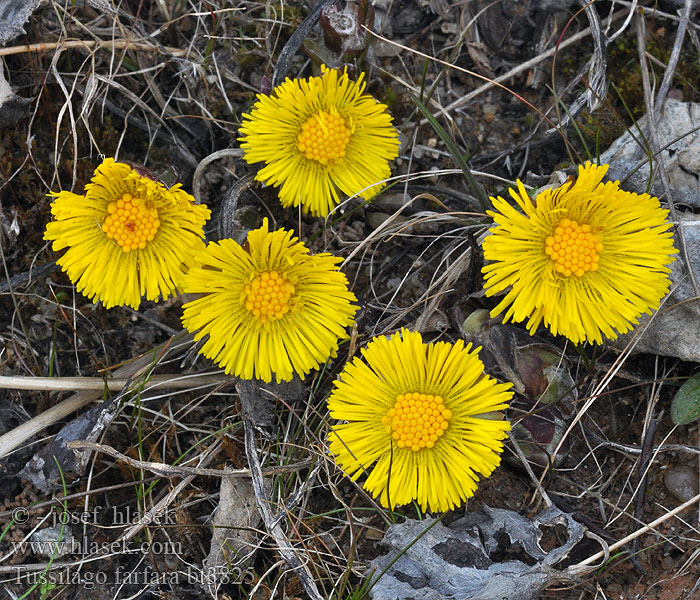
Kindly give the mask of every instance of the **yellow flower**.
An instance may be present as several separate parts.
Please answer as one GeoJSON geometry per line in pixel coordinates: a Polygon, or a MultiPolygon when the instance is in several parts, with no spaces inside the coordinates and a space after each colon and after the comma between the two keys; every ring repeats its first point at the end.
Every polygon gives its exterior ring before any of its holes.
{"type": "Polygon", "coordinates": [[[497,225],[483,241],[484,259],[492,262],[483,268],[486,295],[491,296],[507,290],[507,294],[491,313],[492,318],[507,309],[504,319],[520,322],[526,319],[531,335],[542,321],[554,335],[562,334],[575,343],[588,342],[602,343],[602,336],[612,339],[632,328],[640,315],[656,309],[670,286],[668,265],[675,260],[671,225],[657,198],[620,190],[618,182],[600,183],[609,166],[587,163],[579,167],[578,178],[559,187],[542,191],[533,203],[519,180],[517,192],[511,189],[510,194],[521,210],[517,210],[502,198],[491,198],[496,211],[487,211],[497,225]]]}
{"type": "Polygon", "coordinates": [[[460,340],[453,344],[442,342],[424,345],[420,333],[404,330],[388,338],[375,338],[361,351],[366,363],[357,357],[347,364],[328,400],[328,407],[332,418],[349,422],[334,426],[329,437],[330,449],[341,468],[355,480],[364,472],[370,472],[363,486],[387,508],[417,500],[423,510],[444,511],[458,506],[475,492],[478,473],[487,478],[500,462],[501,443],[510,427],[509,421],[496,420],[500,415],[492,413],[505,409],[512,395],[511,384],[500,384],[483,372],[483,365],[474,351],[460,340]]]}
{"type": "Polygon", "coordinates": [[[338,190],[347,195],[357,195],[368,200],[381,190],[390,174],[389,164],[398,154],[398,135],[385,105],[377,103],[370,95],[364,93],[365,86],[361,74],[357,82],[350,82],[347,73],[323,68],[322,76],[307,79],[287,80],[273,90],[270,96],[260,94],[250,114],[244,114],[240,139],[245,159],[249,163],[265,162],[265,166],[256,174],[256,179],[274,186],[281,186],[279,194],[283,207],[302,205],[302,210],[324,218],[339,201],[338,190]]]}
{"type": "Polygon", "coordinates": [[[195,265],[183,279],[184,292],[201,293],[202,297],[184,305],[183,323],[188,330],[196,333],[195,341],[209,335],[200,352],[224,368],[226,373],[247,379],[258,378],[270,383],[273,373],[277,382],[290,380],[296,371],[301,377],[337,353],[338,339],[346,336],[345,328],[354,323],[356,297],[348,289],[347,278],[337,269],[341,259],[326,253],[311,255],[305,245],[292,236],[292,232],[282,229],[269,233],[267,218],[261,228],[250,232],[243,247],[231,239],[211,243],[195,257],[195,265]]]}
{"type": "Polygon", "coordinates": [[[142,296],[154,301],[174,294],[194,252],[203,248],[203,227],[210,216],[209,208],[194,203],[194,198],[177,184],[168,189],[163,184],[141,175],[128,165],[107,157],[96,170],[83,195],[65,191],[50,193],[54,198],[51,208],[55,220],[47,224],[44,239],[53,241],[53,250],[69,249],[57,261],[79,291],[95,302],[101,300],[106,308],[124,304],[138,309],[142,296]]]}

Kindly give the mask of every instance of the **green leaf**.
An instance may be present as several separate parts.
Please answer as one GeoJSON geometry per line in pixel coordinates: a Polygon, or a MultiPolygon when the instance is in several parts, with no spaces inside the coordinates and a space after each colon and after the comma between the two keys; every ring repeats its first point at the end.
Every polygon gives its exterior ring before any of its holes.
{"type": "Polygon", "coordinates": [[[462,171],[468,184],[484,212],[491,207],[488,197],[480,184],[477,182],[468,166],[465,158],[459,150],[456,144],[426,107],[419,99],[409,92],[409,96],[423,114],[447,148],[456,163],[462,171]]]}
{"type": "Polygon", "coordinates": [[[671,404],[671,419],[676,424],[687,424],[700,418],[700,372],[691,377],[683,384],[674,397],[671,404]]]}

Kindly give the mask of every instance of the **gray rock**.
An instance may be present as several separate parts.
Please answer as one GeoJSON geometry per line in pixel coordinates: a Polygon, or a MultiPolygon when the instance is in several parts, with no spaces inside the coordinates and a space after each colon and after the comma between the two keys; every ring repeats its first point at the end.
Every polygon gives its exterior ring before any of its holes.
{"type": "Polygon", "coordinates": [[[42,0],[0,0],[0,47],[13,38],[25,33],[23,26],[37,7],[44,1],[42,0]]]}
{"type": "Polygon", "coordinates": [[[85,470],[91,456],[91,450],[71,449],[67,444],[72,441],[83,440],[94,442],[109,426],[119,408],[119,400],[121,394],[104,400],[100,405],[92,408],[64,425],[51,442],[38,451],[19,474],[23,478],[27,479],[37,488],[45,492],[51,492],[62,488],[64,479],[69,473],[81,475],[85,470]]]}
{"type": "Polygon", "coordinates": [[[75,552],[75,542],[70,527],[57,524],[50,527],[38,530],[31,535],[31,546],[34,552],[43,557],[57,559],[75,552]]]}
{"type": "Polygon", "coordinates": [[[699,493],[699,477],[697,469],[693,469],[687,466],[679,466],[666,470],[664,477],[664,484],[667,490],[675,497],[682,502],[688,501],[699,493]]]}
{"type": "MultiPolygon", "coordinates": [[[[610,345],[622,351],[629,343],[635,343],[633,352],[646,352],[670,356],[693,362],[700,362],[700,305],[688,269],[679,254],[671,266],[671,290],[658,311],[651,316],[641,315],[639,323],[632,332],[622,335],[610,345]]],[[[683,232],[690,263],[689,267],[693,274],[696,282],[700,288],[700,216],[689,214],[681,215],[679,227],[683,232]]],[[[679,247],[678,241],[674,244],[679,247]]]]}
{"type": "Polygon", "coordinates": [[[405,523],[390,526],[382,542],[390,551],[371,562],[378,574],[386,570],[371,587],[369,594],[373,600],[460,600],[468,598],[472,600],[529,600],[536,597],[546,585],[570,579],[555,567],[583,537],[585,529],[570,516],[552,506],[530,520],[510,510],[494,509],[484,506],[483,510],[470,513],[447,527],[433,520],[415,521],[407,519],[405,523]],[[541,545],[544,529],[556,526],[564,526],[566,533],[564,542],[546,552],[541,545]],[[507,555],[507,549],[516,548],[531,558],[532,565],[516,560],[496,561],[496,554],[507,555]]]}
{"type": "MultiPolygon", "coordinates": [[[[668,98],[656,125],[660,146],[665,149],[653,160],[651,177],[653,178],[650,193],[660,197],[665,193],[657,169],[657,161],[663,161],[669,177],[674,202],[687,204],[700,209],[700,104],[683,102],[668,98]]],[[[639,129],[633,127],[614,142],[601,156],[601,162],[611,165],[606,177],[612,180],[622,180],[624,189],[638,193],[646,193],[650,174],[649,163],[640,132],[648,137],[648,119],[645,115],[638,123],[639,129]]]]}
{"type": "Polygon", "coordinates": [[[4,77],[3,68],[0,63],[0,128],[13,128],[22,116],[23,116],[27,106],[31,101],[31,99],[23,98],[16,95],[4,77]]]}

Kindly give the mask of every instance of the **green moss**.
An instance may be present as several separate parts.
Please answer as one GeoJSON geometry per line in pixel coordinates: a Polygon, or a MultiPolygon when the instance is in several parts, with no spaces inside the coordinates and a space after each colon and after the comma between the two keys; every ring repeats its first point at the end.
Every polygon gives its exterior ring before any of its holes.
{"type": "Polygon", "coordinates": [[[382,100],[387,107],[390,112],[394,112],[393,111],[399,98],[397,94],[391,85],[386,85],[382,98],[382,100]]]}
{"type": "Polygon", "coordinates": [[[120,133],[114,126],[112,122],[112,115],[106,114],[103,120],[99,124],[95,124],[94,134],[96,139],[99,140],[100,149],[108,155],[116,148],[119,141],[120,133]]]}

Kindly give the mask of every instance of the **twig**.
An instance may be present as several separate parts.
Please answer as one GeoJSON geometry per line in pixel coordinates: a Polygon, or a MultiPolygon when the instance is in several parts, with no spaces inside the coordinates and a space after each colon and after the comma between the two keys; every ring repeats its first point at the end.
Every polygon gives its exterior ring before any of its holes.
{"type": "MultiPolygon", "coordinates": [[[[461,97],[445,107],[443,112],[449,112],[469,102],[495,86],[501,87],[501,83],[522,73],[551,57],[563,49],[580,41],[591,33],[590,27],[563,41],[558,47],[552,48],[533,58],[520,64],[509,71],[495,78],[491,79],[448,62],[429,56],[385,38],[363,26],[366,31],[387,43],[401,48],[433,61],[486,81],[485,83],[475,90],[461,97]]],[[[607,26],[625,16],[626,12],[622,10],[615,13],[603,22],[607,26]]],[[[427,119],[423,119],[419,125],[427,125],[427,119]]]]}
{"type": "MultiPolygon", "coordinates": [[[[554,505],[563,512],[570,514],[574,519],[582,524],[593,533],[605,541],[605,543],[614,541],[614,537],[608,532],[592,520],[583,514],[577,511],[563,499],[564,498],[553,492],[550,492],[550,497],[554,505]]],[[[600,544],[604,546],[606,544],[600,544]]]]}
{"type": "Polygon", "coordinates": [[[693,3],[693,0],[685,0],[683,11],[677,29],[673,47],[663,79],[656,96],[654,106],[655,116],[658,117],[661,112],[670,88],[678,61],[685,36],[690,20],[690,16],[693,3]]]}
{"type": "MultiPolygon", "coordinates": [[[[607,93],[607,50],[608,40],[602,28],[599,16],[592,0],[580,0],[589,22],[593,46],[593,53],[587,65],[589,75],[586,90],[571,104],[555,128],[563,129],[587,106],[590,113],[605,99],[607,93]]],[[[554,129],[546,131],[545,135],[553,133],[554,129]]],[[[582,75],[578,75],[575,80],[581,81],[582,75]]],[[[561,49],[561,44],[556,47],[561,49]]]]}
{"type": "MultiPolygon", "coordinates": [[[[237,469],[233,470],[221,469],[207,469],[183,466],[177,466],[148,461],[133,459],[117,451],[113,447],[83,440],[75,440],[67,443],[67,447],[73,449],[85,448],[106,454],[139,469],[147,470],[157,475],[168,478],[185,476],[242,477],[251,477],[250,469],[237,469]]],[[[309,466],[313,461],[309,459],[295,463],[262,470],[264,475],[271,475],[298,470],[309,466]]]]}
{"type": "MultiPolygon", "coordinates": [[[[0,376],[0,389],[8,389],[42,391],[103,391],[107,389],[111,391],[121,391],[132,379],[121,378],[105,379],[97,377],[43,377],[21,376],[0,376]]],[[[223,374],[155,375],[150,376],[143,389],[150,389],[156,387],[179,390],[190,388],[194,385],[208,386],[231,382],[230,378],[223,374]]]]}
{"type": "MultiPolygon", "coordinates": [[[[660,524],[673,517],[687,508],[700,501],[700,493],[669,512],[665,514],[612,545],[608,548],[608,552],[610,553],[648,532],[655,529],[660,524]]],[[[574,575],[586,570],[588,566],[605,556],[605,552],[601,551],[574,565],[567,570],[574,575]]]]}
{"type": "MultiPolygon", "coordinates": [[[[664,18],[673,21],[679,22],[680,18],[676,15],[661,11],[658,4],[654,4],[652,13],[653,17],[664,18]]],[[[616,0],[616,3],[622,6],[626,6],[636,10],[636,5],[639,0],[630,1],[632,0],[616,0]]],[[[696,24],[690,21],[689,25],[690,31],[700,31],[700,24],[696,24]]],[[[617,38],[617,35],[613,36],[617,38]]]]}
{"type": "MultiPolygon", "coordinates": [[[[669,211],[672,221],[678,223],[679,219],[675,209],[669,176],[661,154],[661,147],[656,126],[658,106],[654,106],[646,59],[646,32],[643,17],[638,15],[637,22],[637,40],[645,104],[647,115],[647,124],[651,149],[654,154],[658,156],[657,167],[664,187],[665,199],[669,207],[669,211]]],[[[684,234],[683,227],[679,225],[677,238],[679,243],[681,255],[695,292],[696,296],[700,297],[700,289],[696,280],[694,271],[691,266],[684,234]]],[[[672,70],[670,61],[666,73],[672,70]]],[[[657,103],[659,97],[657,94],[657,103]]]]}
{"type": "Polygon", "coordinates": [[[244,419],[245,446],[254,490],[259,510],[268,533],[275,541],[279,553],[288,565],[298,576],[307,594],[314,600],[323,600],[307,566],[300,561],[293,546],[287,541],[280,525],[276,522],[270,510],[264,489],[263,474],[255,445],[254,432],[254,426],[250,420],[244,419]]]}
{"type": "Polygon", "coordinates": [[[508,436],[514,451],[515,451],[521,461],[522,464],[536,488],[538,492],[539,492],[548,508],[552,506],[553,503],[544,489],[541,483],[535,475],[527,459],[524,455],[522,451],[510,432],[508,432],[508,436]]]}
{"type": "MultiPolygon", "coordinates": [[[[83,407],[93,401],[101,398],[101,392],[95,391],[81,391],[6,433],[0,437],[0,458],[4,457],[13,450],[20,446],[39,432],[83,407]]],[[[114,371],[115,378],[128,379],[136,378],[140,374],[145,372],[156,362],[163,359],[166,355],[184,347],[189,347],[192,343],[193,337],[190,333],[176,340],[174,338],[165,343],[160,345],[150,352],[138,357],[114,371]]]]}
{"type": "Polygon", "coordinates": [[[117,49],[126,48],[133,50],[155,52],[161,52],[164,50],[169,54],[176,56],[185,56],[187,51],[182,49],[171,47],[161,47],[151,43],[135,42],[131,40],[121,39],[115,40],[66,40],[50,43],[39,43],[21,46],[15,46],[7,48],[0,48],[0,57],[9,55],[25,53],[52,52],[59,48],[61,49],[80,48],[100,48],[117,49]]]}
{"type": "Polygon", "coordinates": [[[203,171],[210,163],[223,157],[242,158],[243,154],[243,150],[239,148],[229,148],[220,150],[208,155],[199,162],[195,170],[193,177],[193,195],[197,203],[201,203],[201,188],[203,171]]]}
{"type": "Polygon", "coordinates": [[[149,471],[157,475],[168,478],[187,476],[209,476],[220,477],[224,476],[237,477],[249,477],[250,473],[248,469],[238,469],[234,470],[220,469],[211,469],[181,466],[175,466],[162,463],[133,459],[126,456],[110,446],[82,440],[75,440],[67,443],[66,446],[71,449],[80,449],[84,448],[106,454],[130,465],[138,469],[149,471]]]}
{"type": "MultiPolygon", "coordinates": [[[[414,49],[410,47],[388,39],[374,32],[363,25],[362,28],[384,42],[390,44],[414,54],[426,60],[432,61],[438,64],[451,68],[475,78],[488,82],[470,94],[453,103],[447,107],[443,107],[433,100],[432,103],[437,104],[440,110],[445,116],[449,116],[449,111],[453,106],[462,104],[467,97],[473,97],[479,93],[495,86],[511,94],[541,116],[544,119],[554,127],[554,124],[543,112],[521,95],[501,83],[505,79],[501,77],[493,79],[438,58],[414,49]]],[[[419,125],[424,125],[430,122],[425,118],[420,121],[419,125]]],[[[402,82],[405,87],[410,88],[410,84],[402,82]]]]}
{"type": "MultiPolygon", "coordinates": [[[[570,423],[558,443],[551,455],[553,461],[563,446],[570,433],[586,414],[592,405],[604,392],[618,372],[650,325],[653,319],[649,319],[642,325],[637,327],[622,353],[616,358],[610,369],[595,387],[580,409],[570,423]]],[[[544,469],[540,481],[546,476],[548,469],[544,469]]],[[[661,305],[665,302],[663,299],[661,305]]]]}
{"type": "Polygon", "coordinates": [[[5,293],[19,286],[32,283],[42,276],[50,273],[56,269],[58,265],[54,261],[33,268],[29,270],[12,276],[8,279],[0,281],[0,294],[5,293]]]}
{"type": "Polygon", "coordinates": [[[100,392],[80,392],[52,407],[8,432],[0,437],[0,458],[2,458],[44,429],[57,422],[95,400],[100,399],[100,392]]]}
{"type": "MultiPolygon", "coordinates": [[[[193,475],[187,475],[147,512],[123,534],[119,538],[116,542],[128,541],[140,532],[143,528],[152,524],[157,516],[163,514],[178,495],[183,490],[191,483],[195,476],[193,475]]],[[[221,448],[221,444],[216,444],[200,456],[200,465],[206,465],[213,460],[221,448]]]]}
{"type": "MultiPolygon", "coordinates": [[[[646,429],[639,461],[638,466],[639,479],[637,489],[637,495],[634,513],[634,518],[640,521],[643,519],[645,499],[648,481],[648,465],[653,455],[652,451],[656,432],[659,422],[659,418],[652,418],[649,423],[646,429]]],[[[638,558],[637,553],[639,539],[633,541],[632,552],[636,561],[635,565],[641,572],[645,572],[638,558]]]]}
{"type": "MultiPolygon", "coordinates": [[[[128,481],[107,486],[103,486],[95,489],[83,491],[34,503],[27,507],[21,507],[29,515],[38,514],[46,508],[53,506],[63,506],[63,503],[72,500],[85,498],[86,496],[99,494],[125,488],[133,487],[137,484],[148,483],[158,480],[158,477],[153,476],[137,481],[128,481]]],[[[10,510],[0,511],[0,523],[6,523],[15,517],[16,513],[18,507],[10,510]]]]}
{"type": "MultiPolygon", "coordinates": [[[[586,435],[592,438],[595,443],[600,447],[608,447],[620,452],[636,455],[642,453],[642,448],[638,446],[622,444],[605,439],[599,436],[594,432],[586,428],[586,435]]],[[[692,454],[696,454],[700,459],[700,444],[698,447],[680,444],[665,444],[662,446],[654,447],[652,453],[657,454],[663,452],[684,452],[692,454]]]]}
{"type": "Polygon", "coordinates": [[[287,517],[293,508],[300,502],[303,497],[314,485],[317,476],[324,464],[324,458],[320,457],[316,461],[315,465],[308,475],[295,492],[285,503],[283,509],[279,511],[278,515],[274,518],[273,523],[274,526],[278,525],[283,519],[287,517]]]}

